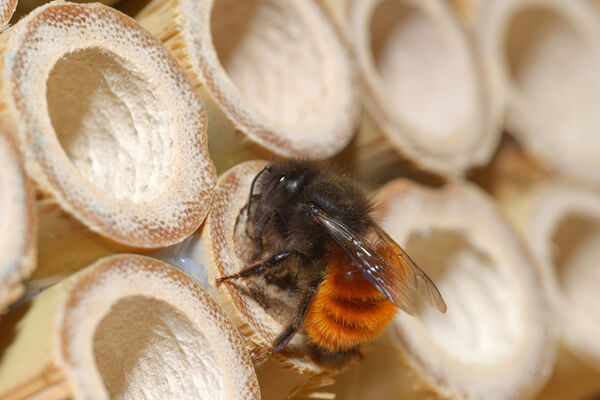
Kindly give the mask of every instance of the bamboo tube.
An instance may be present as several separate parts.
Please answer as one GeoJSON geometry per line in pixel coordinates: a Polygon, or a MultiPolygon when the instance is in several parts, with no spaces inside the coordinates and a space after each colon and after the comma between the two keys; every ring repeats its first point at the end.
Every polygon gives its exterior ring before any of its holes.
{"type": "MultiPolygon", "coordinates": [[[[128,17],[102,4],[81,5],[63,2],[55,2],[37,9],[4,32],[0,38],[2,79],[0,83],[0,120],[13,132],[25,161],[26,170],[41,196],[56,204],[63,212],[59,215],[39,215],[45,230],[39,232],[41,247],[38,274],[44,274],[44,265],[68,256],[75,270],[94,260],[98,248],[157,248],[177,243],[196,230],[205,218],[214,184],[215,171],[207,151],[205,134],[206,118],[202,104],[175,61],[161,43],[128,17]],[[69,246],[74,243],[92,245],[75,248],[69,246]],[[50,238],[54,245],[43,245],[50,238]]],[[[42,214],[57,212],[56,207],[45,204],[38,207],[42,214]]]]}
{"type": "MultiPolygon", "coordinates": [[[[19,7],[23,6],[23,8],[29,11],[37,7],[41,6],[50,2],[50,0],[19,0],[19,7]]],[[[101,0],[97,1],[93,0],[75,0],[74,3],[86,3],[99,2],[108,5],[112,5],[118,2],[120,0],[101,0]]]]}
{"type": "Polygon", "coordinates": [[[497,144],[500,132],[498,122],[489,118],[490,107],[481,62],[470,40],[444,0],[425,1],[411,0],[328,0],[329,7],[336,13],[353,48],[359,71],[364,103],[367,111],[358,135],[350,150],[353,154],[344,162],[359,176],[377,179],[377,173],[392,168],[398,169],[399,154],[420,168],[448,177],[459,176],[472,167],[487,162],[497,144]],[[373,172],[364,172],[367,167],[373,172]]]}
{"type": "Polygon", "coordinates": [[[558,182],[544,182],[521,193],[521,198],[505,199],[504,207],[523,234],[542,268],[545,286],[552,305],[555,323],[560,331],[561,350],[554,374],[548,386],[541,395],[539,399],[580,399],[600,394],[600,346],[598,339],[600,331],[597,288],[600,276],[597,266],[600,238],[600,197],[597,193],[569,184],[558,182]]]}
{"type": "Polygon", "coordinates": [[[0,131],[0,159],[2,163],[0,170],[0,315],[6,307],[23,293],[23,287],[21,283],[35,268],[36,240],[36,218],[34,206],[34,195],[31,187],[25,176],[16,150],[10,138],[0,131]]]}
{"type": "Polygon", "coordinates": [[[0,344],[2,359],[0,366],[0,397],[7,399],[33,398],[40,399],[83,398],[219,398],[259,399],[258,386],[250,358],[238,333],[222,311],[200,287],[174,268],[162,262],[148,257],[132,255],[118,255],[105,258],[54,286],[9,314],[0,328],[0,344]]]}
{"type": "Polygon", "coordinates": [[[539,400],[595,400],[599,398],[600,394],[600,374],[598,369],[589,365],[574,355],[563,346],[561,346],[552,377],[536,399],[539,400]]]}
{"type": "Polygon", "coordinates": [[[482,2],[478,0],[447,0],[447,2],[452,8],[459,17],[463,23],[465,23],[467,28],[473,28],[474,21],[476,17],[480,11],[481,4],[482,2]]]}
{"type": "MultiPolygon", "coordinates": [[[[19,19],[36,8],[51,2],[51,0],[18,0],[18,4],[16,4],[15,18],[19,19]]],[[[114,5],[120,0],[73,0],[73,2],[80,3],[85,3],[100,2],[107,5],[114,5]]]]}
{"type": "Polygon", "coordinates": [[[17,0],[0,0],[0,30],[4,30],[8,24],[17,6],[17,0]]]}
{"type": "Polygon", "coordinates": [[[535,263],[518,237],[490,200],[483,193],[466,183],[451,184],[442,189],[426,189],[404,179],[389,183],[378,192],[382,225],[405,249],[436,283],[448,306],[447,314],[439,314],[426,307],[420,309],[418,319],[400,312],[386,333],[364,360],[338,379],[335,390],[339,397],[347,400],[400,398],[405,399],[525,399],[534,397],[549,377],[555,357],[555,335],[549,320],[549,311],[535,263]]]}
{"type": "Polygon", "coordinates": [[[154,0],[135,17],[141,24],[165,43],[188,73],[206,104],[209,118],[209,150],[220,173],[244,160],[269,157],[273,154],[284,157],[327,158],[339,152],[350,140],[357,121],[359,108],[355,84],[355,74],[349,52],[330,17],[316,0],[289,0],[282,2],[267,0],[238,1],[232,0],[154,0]]]}
{"type": "Polygon", "coordinates": [[[595,106],[600,100],[600,86],[597,82],[597,71],[600,66],[600,46],[597,39],[600,35],[600,15],[592,1],[526,0],[458,1],[459,14],[465,15],[485,59],[491,83],[491,96],[501,102],[506,111],[506,129],[519,140],[526,150],[562,174],[595,185],[600,184],[600,161],[597,156],[597,140],[594,133],[600,128],[600,118],[595,106]]]}
{"type": "MultiPolygon", "coordinates": [[[[288,347],[279,353],[267,356],[276,338],[285,328],[296,309],[294,301],[289,294],[273,285],[264,285],[264,291],[259,290],[272,304],[266,307],[252,285],[240,282],[234,285],[222,285],[215,289],[217,300],[245,338],[251,354],[255,361],[262,397],[266,399],[278,399],[304,395],[323,395],[320,388],[333,382],[331,376],[346,367],[355,359],[354,355],[336,355],[319,350],[310,345],[303,334],[297,334],[288,347]]],[[[209,283],[214,286],[216,277],[236,273],[250,265],[250,258],[253,251],[252,243],[245,233],[245,218],[241,211],[248,200],[251,182],[266,163],[261,161],[253,161],[240,164],[224,174],[219,180],[209,215],[202,231],[202,241],[190,252],[197,263],[205,266],[209,283]]]]}
{"type": "Polygon", "coordinates": [[[124,248],[104,240],[93,233],[84,225],[73,218],[53,199],[41,199],[36,202],[35,207],[38,217],[37,254],[37,260],[39,267],[31,275],[29,280],[25,282],[27,296],[34,295],[51,286],[71,274],[101,258],[124,250],[124,248]]]}
{"type": "Polygon", "coordinates": [[[531,162],[531,158],[521,153],[514,146],[504,145],[487,172],[488,189],[498,198],[504,210],[523,236],[541,268],[544,287],[551,302],[554,323],[559,332],[560,346],[554,373],[547,386],[539,396],[539,400],[580,399],[600,393],[600,347],[597,340],[600,328],[598,322],[598,297],[596,287],[600,278],[596,266],[598,243],[600,239],[600,197],[597,193],[550,174],[531,162]]]}

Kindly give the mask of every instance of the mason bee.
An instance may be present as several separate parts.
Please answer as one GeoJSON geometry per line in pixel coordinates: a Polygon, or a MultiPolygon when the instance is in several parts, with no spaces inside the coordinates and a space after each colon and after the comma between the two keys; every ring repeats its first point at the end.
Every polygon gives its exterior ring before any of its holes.
{"type": "Polygon", "coordinates": [[[246,233],[251,239],[259,262],[236,274],[216,278],[217,285],[234,280],[268,275],[279,268],[287,268],[300,290],[300,300],[292,319],[273,344],[271,352],[280,352],[302,327],[308,338],[317,346],[330,352],[349,352],[357,350],[359,345],[375,339],[395,314],[397,307],[414,316],[418,300],[422,298],[442,312],[446,312],[446,305],[435,285],[394,240],[374,221],[372,204],[363,189],[349,178],[334,172],[323,164],[311,161],[289,160],[266,165],[253,179],[247,204],[241,212],[247,214],[246,233]]]}

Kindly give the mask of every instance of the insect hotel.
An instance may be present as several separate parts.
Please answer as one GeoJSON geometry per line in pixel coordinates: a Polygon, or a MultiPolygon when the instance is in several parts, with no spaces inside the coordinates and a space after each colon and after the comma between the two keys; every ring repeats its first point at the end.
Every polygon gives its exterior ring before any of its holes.
{"type": "Polygon", "coordinates": [[[600,91],[600,2],[593,0],[131,0],[82,1],[0,0],[0,399],[338,399],[590,400],[600,396],[600,268],[600,143],[598,139],[600,91]]]}

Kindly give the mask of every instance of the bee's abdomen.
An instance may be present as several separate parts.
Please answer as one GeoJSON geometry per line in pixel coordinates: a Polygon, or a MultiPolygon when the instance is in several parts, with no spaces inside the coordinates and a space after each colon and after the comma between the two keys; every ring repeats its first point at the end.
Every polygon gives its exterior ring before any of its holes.
{"type": "Polygon", "coordinates": [[[348,351],[362,343],[374,340],[395,314],[396,308],[384,295],[368,282],[359,270],[353,265],[343,266],[333,265],[328,268],[326,276],[315,296],[305,319],[304,325],[306,333],[314,343],[331,351],[348,351]]]}

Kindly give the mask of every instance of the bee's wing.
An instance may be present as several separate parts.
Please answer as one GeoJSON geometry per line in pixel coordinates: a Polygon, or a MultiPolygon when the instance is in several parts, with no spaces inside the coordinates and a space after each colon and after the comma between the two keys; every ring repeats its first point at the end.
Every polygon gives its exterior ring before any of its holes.
{"type": "Polygon", "coordinates": [[[327,231],[331,236],[346,252],[360,269],[369,282],[385,295],[395,305],[410,314],[415,315],[416,310],[415,306],[419,298],[423,298],[441,312],[445,312],[447,307],[438,290],[431,280],[384,230],[377,225],[373,224],[372,240],[366,237],[360,237],[339,220],[328,215],[319,209],[313,209],[313,216],[314,220],[327,231]]]}
{"type": "Polygon", "coordinates": [[[374,224],[374,229],[379,238],[381,246],[392,252],[385,257],[391,267],[385,270],[383,275],[389,275],[388,280],[393,282],[395,288],[401,288],[407,292],[407,296],[413,307],[417,298],[423,298],[442,313],[446,312],[447,308],[446,304],[437,288],[424,271],[420,269],[408,254],[378,225],[374,224]]]}

